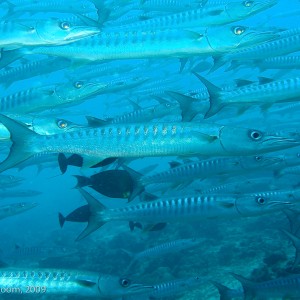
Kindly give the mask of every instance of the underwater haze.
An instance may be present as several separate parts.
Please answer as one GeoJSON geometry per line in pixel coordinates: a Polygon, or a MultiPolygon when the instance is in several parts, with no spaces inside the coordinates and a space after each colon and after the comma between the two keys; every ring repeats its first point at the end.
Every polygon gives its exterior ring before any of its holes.
{"type": "Polygon", "coordinates": [[[9,299],[104,299],[129,300],[178,299],[182,300],[221,299],[300,299],[300,102],[300,0],[266,0],[81,0],[68,1],[2,0],[0,4],[0,90],[0,223],[0,294],[9,299]]]}

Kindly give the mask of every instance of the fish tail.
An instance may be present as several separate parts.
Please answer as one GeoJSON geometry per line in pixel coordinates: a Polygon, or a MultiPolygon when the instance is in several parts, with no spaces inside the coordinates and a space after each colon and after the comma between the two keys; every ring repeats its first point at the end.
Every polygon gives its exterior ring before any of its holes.
{"type": "Polygon", "coordinates": [[[131,202],[136,197],[140,195],[145,191],[145,187],[143,185],[140,180],[143,175],[136,171],[125,165],[123,165],[122,168],[129,173],[133,181],[133,189],[128,199],[128,202],[131,202]]]}
{"type": "Polygon", "coordinates": [[[255,291],[256,284],[253,282],[245,278],[244,277],[234,273],[230,273],[232,276],[240,282],[243,288],[244,292],[244,299],[255,299],[256,295],[256,289],[255,291]]]}
{"type": "Polygon", "coordinates": [[[75,187],[73,188],[79,188],[84,187],[90,185],[91,181],[90,183],[90,178],[86,177],[87,176],[73,175],[77,180],[77,183],[75,187]]]}
{"type": "Polygon", "coordinates": [[[62,174],[63,174],[67,171],[68,163],[67,158],[63,153],[59,153],[58,158],[59,167],[62,174]]]}
{"type": "Polygon", "coordinates": [[[59,167],[63,175],[67,171],[67,167],[70,165],[75,166],[82,167],[83,163],[83,159],[80,155],[76,154],[74,154],[67,158],[63,153],[59,153],[58,158],[59,167]]]}
{"type": "Polygon", "coordinates": [[[58,213],[59,223],[61,228],[62,228],[66,220],[66,218],[60,213],[58,213]]]}
{"type": "Polygon", "coordinates": [[[197,111],[193,111],[193,103],[194,103],[196,99],[192,97],[176,92],[170,91],[166,91],[166,95],[167,94],[176,100],[179,104],[181,111],[182,122],[190,122],[196,116],[198,112],[197,111]]]}
{"type": "Polygon", "coordinates": [[[106,223],[106,221],[102,220],[101,219],[101,212],[105,211],[106,207],[98,201],[94,197],[84,190],[80,188],[78,188],[79,191],[84,198],[87,202],[89,206],[90,213],[87,227],[84,230],[76,239],[76,241],[78,241],[86,237],[90,234],[95,231],[106,223]]]}
{"type": "Polygon", "coordinates": [[[0,68],[0,69],[5,67],[17,60],[21,58],[26,54],[24,49],[22,48],[23,49],[19,48],[21,49],[10,50],[6,50],[6,51],[1,50],[0,68]]]}
{"type": "Polygon", "coordinates": [[[296,250],[295,260],[294,260],[293,264],[293,268],[294,268],[299,264],[300,260],[300,241],[299,237],[298,237],[291,233],[286,230],[282,229],[281,230],[292,242],[296,250]]]}
{"type": "Polygon", "coordinates": [[[10,137],[12,144],[8,157],[0,164],[0,173],[24,161],[34,155],[34,154],[39,152],[38,150],[34,151],[32,148],[33,145],[35,145],[35,140],[39,135],[33,131],[29,129],[25,125],[10,118],[4,115],[0,115],[0,122],[7,128],[10,133],[10,137]]]}
{"type": "Polygon", "coordinates": [[[219,283],[214,281],[209,281],[218,289],[220,296],[220,300],[230,300],[233,298],[230,295],[231,289],[219,283]]]}
{"type": "Polygon", "coordinates": [[[225,104],[221,102],[220,95],[221,89],[210,82],[203,77],[196,73],[193,73],[206,87],[209,94],[210,100],[210,105],[209,109],[206,113],[204,117],[204,118],[208,118],[214,115],[220,111],[224,106],[225,104]]]}
{"type": "Polygon", "coordinates": [[[221,56],[215,57],[217,56],[213,56],[213,61],[214,65],[212,67],[209,71],[209,73],[211,73],[215,71],[224,65],[227,61],[221,56]]]}

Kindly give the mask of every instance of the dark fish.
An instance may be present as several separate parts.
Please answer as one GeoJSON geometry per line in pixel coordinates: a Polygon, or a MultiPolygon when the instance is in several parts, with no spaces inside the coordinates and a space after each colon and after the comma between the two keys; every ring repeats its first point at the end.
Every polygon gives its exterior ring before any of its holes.
{"type": "Polygon", "coordinates": [[[74,175],[77,179],[77,183],[76,188],[80,188],[85,186],[89,186],[99,193],[111,198],[128,198],[129,202],[137,195],[143,191],[143,187],[140,186],[134,175],[125,170],[108,170],[93,175],[89,177],[74,175]]]}
{"type": "Polygon", "coordinates": [[[84,206],[79,207],[70,213],[65,217],[60,213],[58,215],[61,228],[62,228],[65,222],[65,221],[74,222],[88,222],[90,215],[90,210],[88,205],[84,205],[84,206]]]}
{"type": "MultiPolygon", "coordinates": [[[[67,167],[70,166],[82,167],[83,165],[84,158],[81,156],[77,154],[74,154],[70,156],[67,158],[63,153],[59,153],[58,157],[58,161],[60,169],[63,175],[67,170],[67,167]]],[[[92,168],[96,168],[105,166],[110,164],[117,160],[117,158],[113,157],[109,158],[107,158],[98,163],[93,166],[90,167],[92,168]]]]}

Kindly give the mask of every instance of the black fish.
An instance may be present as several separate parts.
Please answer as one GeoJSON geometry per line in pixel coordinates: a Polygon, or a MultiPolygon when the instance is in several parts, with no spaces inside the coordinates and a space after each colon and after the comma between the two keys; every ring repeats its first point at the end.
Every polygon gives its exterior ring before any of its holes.
{"type": "Polygon", "coordinates": [[[90,187],[101,194],[111,198],[128,198],[129,202],[136,196],[145,190],[139,183],[138,179],[133,172],[132,174],[126,170],[108,170],[93,175],[89,177],[74,175],[77,179],[77,184],[74,188],[80,188],[86,186],[90,187]]]}
{"type": "MultiPolygon", "coordinates": [[[[82,167],[83,165],[83,161],[84,161],[83,157],[77,154],[74,154],[70,156],[67,158],[63,153],[59,153],[58,158],[59,167],[63,175],[67,171],[67,167],[70,166],[82,167]]],[[[96,164],[90,167],[92,168],[96,168],[105,166],[110,164],[116,161],[118,159],[115,157],[109,157],[111,158],[107,158],[96,164]]]]}
{"type": "Polygon", "coordinates": [[[70,213],[65,217],[60,213],[58,215],[61,228],[62,228],[65,222],[65,221],[74,222],[88,222],[90,216],[90,212],[89,205],[85,205],[80,207],[79,207],[70,213]]]}

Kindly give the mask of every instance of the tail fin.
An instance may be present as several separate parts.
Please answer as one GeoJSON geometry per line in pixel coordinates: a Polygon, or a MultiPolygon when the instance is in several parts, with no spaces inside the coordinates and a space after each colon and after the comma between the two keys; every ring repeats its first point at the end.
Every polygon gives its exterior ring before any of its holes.
{"type": "Polygon", "coordinates": [[[192,104],[198,100],[194,98],[177,92],[170,91],[166,91],[166,93],[176,100],[179,104],[180,108],[182,112],[181,114],[183,123],[184,122],[187,122],[192,121],[193,118],[197,115],[198,111],[194,111],[192,107],[192,104]]]}
{"type": "Polygon", "coordinates": [[[24,161],[35,154],[39,152],[32,149],[32,146],[35,145],[34,139],[40,135],[31,130],[25,125],[10,118],[4,115],[0,115],[0,122],[9,130],[12,143],[8,157],[0,164],[0,173],[24,161]]]}
{"type": "Polygon", "coordinates": [[[223,56],[217,56],[219,57],[214,56],[212,57],[213,59],[214,65],[212,67],[209,71],[209,73],[211,73],[215,71],[224,65],[228,60],[223,56]]]}
{"type": "Polygon", "coordinates": [[[91,184],[91,181],[89,177],[77,175],[72,175],[77,179],[77,183],[75,187],[75,188],[79,188],[83,187],[88,186],[91,184]]]}
{"type": "Polygon", "coordinates": [[[26,50],[23,48],[19,48],[21,49],[1,51],[0,68],[0,69],[5,67],[17,60],[21,58],[25,55],[26,55],[26,50]]]}
{"type": "Polygon", "coordinates": [[[80,155],[76,154],[74,154],[67,158],[63,153],[59,153],[58,158],[59,167],[63,175],[67,170],[67,168],[69,165],[78,167],[82,167],[83,163],[83,159],[80,155]]]}
{"type": "Polygon", "coordinates": [[[232,291],[233,290],[219,283],[214,281],[209,281],[218,289],[220,296],[220,300],[231,300],[233,298],[230,294],[232,291]]]}
{"type": "Polygon", "coordinates": [[[293,235],[296,235],[298,232],[300,228],[300,212],[295,210],[289,209],[284,209],[283,211],[287,217],[290,225],[290,230],[293,235]]]}
{"type": "Polygon", "coordinates": [[[225,105],[222,101],[221,102],[220,95],[221,89],[210,82],[203,77],[196,73],[193,73],[206,87],[208,91],[210,98],[210,107],[208,111],[206,113],[204,117],[204,118],[208,118],[214,115],[220,111],[225,105]]]}
{"type": "Polygon", "coordinates": [[[58,213],[59,223],[61,228],[62,228],[66,220],[64,216],[60,213],[58,213]]]}
{"type": "Polygon", "coordinates": [[[128,203],[129,202],[133,201],[135,197],[139,196],[145,189],[141,182],[140,183],[140,179],[143,175],[136,171],[125,165],[123,165],[122,168],[129,173],[129,174],[132,179],[133,183],[133,189],[128,199],[128,203]]]}
{"type": "Polygon", "coordinates": [[[231,275],[241,283],[244,291],[244,299],[255,299],[256,295],[256,283],[253,282],[239,275],[234,273],[230,273],[231,275]]]}
{"type": "Polygon", "coordinates": [[[287,231],[283,229],[280,230],[287,235],[292,242],[296,250],[295,259],[294,258],[293,268],[294,268],[299,264],[300,260],[300,238],[287,231]]]}
{"type": "Polygon", "coordinates": [[[105,206],[98,201],[91,195],[83,189],[79,188],[78,190],[87,202],[89,206],[90,214],[87,227],[84,230],[76,239],[76,241],[78,241],[84,238],[90,234],[95,231],[106,223],[106,221],[103,221],[101,217],[100,212],[102,212],[107,209],[106,208],[105,206]]]}

